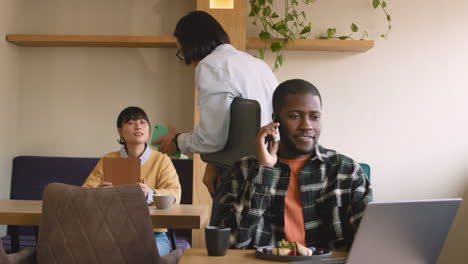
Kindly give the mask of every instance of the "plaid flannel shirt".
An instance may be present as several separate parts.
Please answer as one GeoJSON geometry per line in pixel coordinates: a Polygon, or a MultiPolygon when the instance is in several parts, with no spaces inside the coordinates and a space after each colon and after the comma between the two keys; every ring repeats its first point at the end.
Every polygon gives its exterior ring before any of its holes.
{"type": "MultiPolygon", "coordinates": [[[[299,180],[304,218],[304,226],[307,246],[312,246],[335,249],[349,250],[368,201],[372,201],[372,192],[368,178],[365,173],[357,162],[332,150],[326,149],[317,144],[312,157],[300,172],[299,180]]],[[[273,167],[260,166],[255,157],[246,157],[235,164],[228,176],[223,181],[222,187],[223,194],[220,200],[221,227],[231,227],[231,245],[235,248],[253,248],[273,244],[277,241],[285,238],[284,229],[284,204],[290,178],[290,170],[288,165],[280,161],[273,167]]]]}

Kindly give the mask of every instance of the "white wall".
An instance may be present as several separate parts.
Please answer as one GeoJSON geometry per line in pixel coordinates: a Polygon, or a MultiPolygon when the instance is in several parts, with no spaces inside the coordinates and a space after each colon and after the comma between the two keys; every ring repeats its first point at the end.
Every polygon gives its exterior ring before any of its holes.
{"type": "MultiPolygon", "coordinates": [[[[18,48],[4,41],[7,32],[14,30],[16,29],[15,17],[18,13],[18,6],[15,0],[5,0],[0,2],[0,40],[0,76],[0,121],[1,119],[0,133],[0,199],[8,199],[10,192],[11,171],[12,159],[16,153],[17,147],[16,143],[17,135],[18,108],[19,74],[18,70],[19,66],[18,48]]],[[[3,226],[0,226],[0,237],[4,234],[5,230],[3,226]]]]}
{"type": "MultiPolygon", "coordinates": [[[[19,122],[18,152],[22,154],[38,155],[93,156],[97,157],[120,148],[117,143],[116,120],[120,111],[127,106],[136,105],[146,110],[152,124],[169,122],[184,130],[193,128],[193,68],[180,64],[175,55],[176,49],[97,48],[21,48],[21,74],[20,105],[21,110],[19,122]]],[[[172,35],[177,19],[196,7],[181,0],[175,1],[122,1],[108,0],[104,1],[78,0],[67,1],[51,0],[22,1],[22,15],[18,22],[22,25],[18,33],[124,35],[172,35]]]]}
{"type": "Polygon", "coordinates": [[[468,28],[463,26],[468,20],[464,13],[468,8],[468,3],[460,0],[452,1],[450,5],[441,2],[419,1],[391,2],[389,9],[393,19],[393,31],[387,40],[381,40],[378,35],[385,27],[385,22],[378,11],[375,16],[368,0],[355,1],[367,3],[354,10],[358,15],[337,8],[344,1],[330,0],[313,5],[309,12],[316,22],[322,19],[330,22],[319,22],[322,27],[314,29],[325,31],[325,26],[334,24],[333,16],[337,15],[347,34],[348,25],[353,21],[372,26],[371,36],[376,40],[374,48],[364,53],[286,51],[286,66],[276,72],[280,82],[291,78],[302,78],[310,81],[321,90],[324,102],[324,128],[321,139],[323,145],[332,147],[352,156],[361,161],[370,163],[373,170],[373,182],[375,186],[375,198],[379,200],[410,199],[449,197],[463,194],[468,184],[468,165],[464,162],[468,154],[468,141],[464,137],[468,131],[468,108],[464,106],[468,92],[468,76],[464,74],[468,53],[465,48],[468,41],[468,28]],[[317,12],[317,8],[329,8],[331,12],[317,12]],[[442,181],[429,181],[441,177],[442,181]]]}
{"type": "MultiPolygon", "coordinates": [[[[468,77],[466,73],[468,57],[468,18],[466,14],[468,2],[461,0],[447,2],[439,1],[388,1],[390,14],[393,18],[393,31],[387,41],[377,37],[386,27],[383,15],[370,9],[371,1],[363,0],[349,1],[330,0],[317,2],[306,13],[313,18],[314,29],[324,33],[327,27],[335,26],[345,34],[352,21],[369,30],[372,38],[376,40],[374,48],[365,53],[311,52],[290,51],[285,53],[287,64],[276,73],[281,82],[291,78],[302,78],[310,81],[318,87],[323,96],[324,126],[320,140],[323,145],[335,149],[371,165],[375,200],[382,201],[460,197],[468,198],[468,120],[468,108],[465,103],[468,96],[468,77]]],[[[439,263],[465,263],[468,256],[468,201],[463,203],[439,263]]],[[[250,27],[250,34],[254,36],[255,30],[250,27]]],[[[272,56],[269,60],[272,66],[272,56]]]]}
{"type": "MultiPolygon", "coordinates": [[[[286,65],[276,73],[281,81],[292,78],[303,78],[315,84],[322,91],[324,104],[324,127],[321,143],[370,164],[376,201],[460,197],[468,198],[468,165],[464,162],[468,156],[468,142],[464,136],[468,133],[468,108],[463,104],[468,95],[466,70],[468,33],[466,12],[468,5],[467,1],[389,1],[389,10],[393,18],[393,31],[387,41],[381,40],[377,37],[386,27],[382,12],[371,10],[370,0],[341,1],[340,0],[319,1],[306,10],[312,19],[314,32],[325,32],[327,26],[335,26],[347,34],[350,23],[354,22],[371,33],[371,38],[376,39],[375,48],[363,53],[321,52],[286,52],[286,65]]],[[[193,69],[179,65],[174,55],[176,49],[64,48],[17,48],[0,41],[1,112],[2,125],[0,141],[5,147],[0,150],[1,176],[0,195],[6,198],[9,184],[11,158],[16,154],[87,156],[99,156],[118,147],[116,143],[115,120],[119,110],[128,105],[138,105],[146,109],[153,122],[170,123],[187,130],[193,125],[193,69]],[[20,83],[17,82],[18,59],[19,55],[20,83]],[[19,95],[19,112],[14,109],[19,95]]],[[[13,18],[18,28],[6,28],[7,33],[170,35],[178,18],[195,7],[194,1],[178,0],[99,0],[39,1],[11,0],[0,6],[0,21],[13,18]],[[11,11],[12,7],[20,7],[21,15],[11,11]]],[[[468,257],[468,203],[464,203],[457,218],[439,263],[463,263],[468,257]]],[[[12,23],[0,23],[0,30],[3,35],[5,26],[12,23]]],[[[255,29],[249,26],[249,35],[255,35],[255,29]]]]}

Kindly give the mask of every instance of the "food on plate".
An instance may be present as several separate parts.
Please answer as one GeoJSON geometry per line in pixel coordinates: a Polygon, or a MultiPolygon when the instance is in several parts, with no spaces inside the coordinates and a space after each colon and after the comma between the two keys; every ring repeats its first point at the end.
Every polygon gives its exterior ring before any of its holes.
{"type": "Polygon", "coordinates": [[[301,243],[294,242],[295,245],[297,250],[297,253],[299,253],[299,255],[304,256],[312,256],[313,252],[312,249],[306,247],[300,244],[301,243]]]}
{"type": "Polygon", "coordinates": [[[275,248],[272,249],[272,254],[282,256],[312,256],[313,254],[313,250],[304,246],[298,242],[294,242],[290,243],[286,241],[283,239],[277,243],[275,248]]]}
{"type": "Polygon", "coordinates": [[[292,251],[291,249],[287,248],[273,248],[272,250],[272,254],[282,256],[288,256],[292,251]]]}

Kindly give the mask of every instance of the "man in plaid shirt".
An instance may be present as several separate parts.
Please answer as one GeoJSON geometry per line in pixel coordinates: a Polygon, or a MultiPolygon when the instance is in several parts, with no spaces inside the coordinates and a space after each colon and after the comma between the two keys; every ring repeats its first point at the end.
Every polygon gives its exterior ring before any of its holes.
{"type": "Polygon", "coordinates": [[[261,128],[257,137],[257,157],[246,157],[235,164],[229,176],[223,179],[222,189],[223,195],[220,200],[220,208],[221,226],[231,228],[231,245],[235,248],[252,248],[272,244],[282,239],[299,242],[305,245],[332,249],[349,250],[367,203],[372,200],[372,192],[368,178],[358,163],[353,159],[321,146],[317,143],[321,130],[322,101],[318,90],[311,83],[297,79],[284,82],[278,86],[273,95],[273,118],[274,122],[261,128]]]}

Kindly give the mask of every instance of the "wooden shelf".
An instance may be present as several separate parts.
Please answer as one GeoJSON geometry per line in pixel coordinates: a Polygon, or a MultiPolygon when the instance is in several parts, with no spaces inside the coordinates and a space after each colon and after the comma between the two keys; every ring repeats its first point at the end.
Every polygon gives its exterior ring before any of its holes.
{"type": "MultiPolygon", "coordinates": [[[[34,47],[120,47],[143,48],[176,48],[176,39],[172,36],[122,36],[78,35],[7,35],[6,40],[19,46],[34,47]]],[[[287,50],[331,51],[340,51],[363,52],[368,50],[374,46],[374,41],[370,40],[332,40],[310,39],[299,39],[288,45],[287,50]]],[[[256,49],[264,47],[264,42],[257,38],[247,38],[247,49],[256,49]]]]}
{"type": "MultiPolygon", "coordinates": [[[[341,51],[362,52],[366,51],[374,47],[374,40],[338,40],[334,39],[330,40],[318,39],[297,39],[293,43],[289,42],[286,50],[297,50],[320,51],[341,51]]],[[[264,47],[264,41],[258,38],[247,38],[247,49],[258,49],[264,47]]],[[[270,44],[273,41],[269,41],[270,44]]]]}
{"type": "Polygon", "coordinates": [[[34,47],[119,47],[142,48],[176,48],[176,42],[175,37],[171,36],[113,36],[91,35],[7,35],[6,40],[19,46],[34,47]]]}

